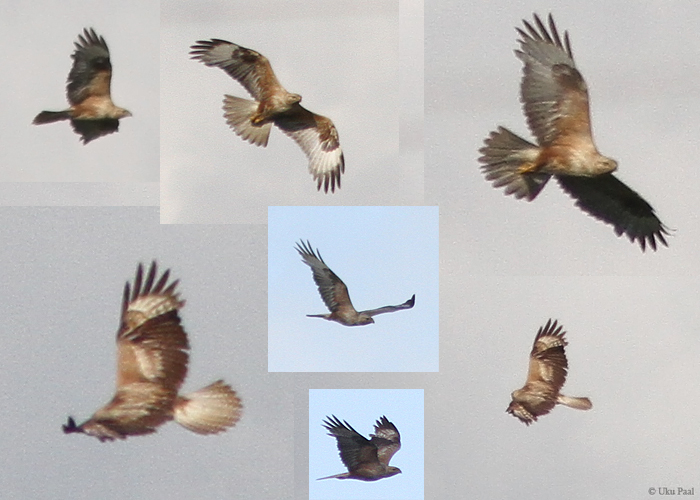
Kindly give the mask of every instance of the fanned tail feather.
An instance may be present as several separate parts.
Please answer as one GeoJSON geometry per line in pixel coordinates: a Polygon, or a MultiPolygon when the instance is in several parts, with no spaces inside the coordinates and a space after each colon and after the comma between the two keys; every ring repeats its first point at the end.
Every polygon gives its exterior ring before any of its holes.
{"type": "Polygon", "coordinates": [[[238,136],[254,145],[265,147],[267,144],[272,124],[268,122],[261,125],[255,125],[251,122],[251,118],[258,108],[257,102],[228,95],[225,95],[223,108],[224,110],[224,116],[228,124],[238,136]]]}
{"type": "Polygon", "coordinates": [[[478,160],[483,164],[481,168],[487,180],[491,181],[496,188],[504,187],[507,195],[514,195],[517,199],[525,198],[529,201],[533,200],[545,186],[550,177],[550,174],[534,173],[520,173],[519,170],[525,163],[535,161],[539,152],[539,148],[533,144],[519,137],[503,127],[498,127],[497,131],[493,131],[485,141],[485,146],[479,150],[482,155],[478,160]]]}
{"type": "Polygon", "coordinates": [[[175,421],[189,430],[199,434],[213,434],[225,431],[228,427],[232,427],[240,419],[242,408],[241,401],[230,387],[221,380],[190,394],[179,397],[175,405],[174,416],[175,421]]]}

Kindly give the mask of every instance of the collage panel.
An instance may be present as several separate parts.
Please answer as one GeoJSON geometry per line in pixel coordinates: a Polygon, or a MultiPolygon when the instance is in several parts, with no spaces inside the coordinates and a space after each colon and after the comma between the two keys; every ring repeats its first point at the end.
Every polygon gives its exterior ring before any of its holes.
{"type": "Polygon", "coordinates": [[[268,367],[271,372],[433,372],[439,370],[439,284],[438,207],[270,207],[268,225],[268,367]],[[344,324],[339,320],[307,315],[332,315],[326,304],[357,308],[361,316],[370,316],[371,323],[344,324]],[[319,273],[319,282],[314,281],[314,273],[319,273]]]}
{"type": "MultiPolygon", "coordinates": [[[[268,205],[335,205],[420,204],[423,198],[423,166],[416,161],[402,162],[399,155],[400,91],[399,70],[399,2],[293,2],[267,1],[242,3],[212,2],[205,5],[167,0],[162,3],[161,115],[162,223],[266,223],[268,205]],[[294,104],[273,104],[277,100],[294,104]]],[[[423,111],[414,104],[409,109],[414,115],[423,111]]]]}
{"type": "MultiPolygon", "coordinates": [[[[3,348],[0,354],[4,409],[0,422],[6,430],[3,454],[0,479],[6,497],[12,498],[72,498],[231,498],[255,498],[262,487],[274,498],[291,498],[293,471],[287,466],[293,459],[292,380],[268,377],[265,361],[266,227],[261,225],[195,226],[160,226],[157,208],[96,207],[0,208],[0,255],[3,265],[0,284],[5,292],[1,307],[4,320],[3,348]],[[182,334],[177,334],[177,317],[189,343],[189,361],[180,394],[200,404],[183,409],[188,414],[178,420],[195,428],[208,402],[191,394],[221,378],[242,401],[241,419],[226,431],[213,435],[200,435],[172,422],[155,422],[157,432],[100,443],[94,427],[84,428],[94,435],[63,434],[62,425],[71,430],[70,415],[78,427],[114,396],[117,349],[115,336],[120,327],[120,313],[125,282],[142,291],[169,288],[174,281],[181,305],[174,320],[171,312],[157,313],[147,324],[131,323],[150,311],[148,300],[131,300],[134,314],[119,343],[121,350],[131,345],[146,378],[165,390],[172,381],[168,366],[182,367],[182,334]],[[147,273],[154,258],[159,270],[150,287],[147,273]],[[135,282],[138,263],[145,265],[140,288],[135,282]],[[156,284],[167,269],[171,271],[165,286],[156,284]],[[166,365],[165,378],[161,378],[158,358],[166,365]],[[149,346],[164,355],[160,358],[147,353],[149,346]],[[163,336],[172,337],[172,346],[163,336]]],[[[135,366],[121,355],[123,384],[133,379],[135,366]]],[[[100,421],[107,429],[120,430],[121,412],[100,421]]],[[[134,385],[132,397],[123,392],[125,402],[138,395],[143,385],[134,385]]]]}
{"type": "MultiPolygon", "coordinates": [[[[686,76],[698,70],[694,62],[695,22],[700,14],[695,3],[683,2],[669,11],[650,1],[632,4],[623,1],[546,5],[513,4],[509,2],[477,2],[468,9],[456,0],[442,0],[426,10],[426,95],[443,96],[426,104],[426,203],[440,203],[444,233],[463,246],[462,264],[476,274],[679,275],[698,272],[697,249],[700,245],[697,196],[698,170],[688,162],[695,152],[695,125],[700,109],[697,87],[686,76]],[[557,174],[534,196],[519,190],[504,175],[513,165],[513,157],[522,159],[522,169],[534,168],[532,143],[550,144],[545,132],[561,134],[563,146],[580,144],[579,153],[592,152],[584,132],[580,137],[570,129],[586,128],[586,88],[593,141],[601,155],[617,161],[617,171],[590,180],[557,174]],[[656,252],[648,239],[643,252],[640,241],[630,242],[628,236],[638,239],[659,230],[669,248],[658,239],[656,252]],[[575,80],[547,78],[559,63],[575,80]],[[498,163],[493,156],[516,148],[511,159],[498,163]],[[668,232],[647,226],[654,213],[668,232]],[[520,140],[499,133],[499,126],[513,132],[520,140]],[[563,48],[555,48],[553,23],[563,48]],[[546,39],[543,30],[554,41],[550,44],[531,40],[546,39]],[[559,114],[565,117],[555,125],[550,124],[559,114]]],[[[530,173],[529,181],[541,187],[550,174],[530,173]]]]}
{"type": "Polygon", "coordinates": [[[5,3],[0,21],[0,40],[7,48],[1,59],[11,70],[0,76],[0,104],[3,110],[0,120],[3,146],[0,150],[0,178],[3,182],[114,183],[148,184],[149,194],[156,193],[159,180],[159,1],[91,2],[80,0],[69,0],[64,2],[5,3]],[[89,120],[109,107],[112,100],[115,106],[127,109],[132,114],[121,119],[89,120]]]}
{"type": "Polygon", "coordinates": [[[359,499],[369,497],[387,499],[422,499],[424,487],[423,477],[424,465],[424,397],[422,389],[310,389],[309,394],[309,499],[359,499]],[[331,477],[339,474],[352,476],[339,478],[331,477]],[[354,475],[362,476],[367,479],[356,479],[354,475]],[[345,456],[346,464],[340,459],[345,456]]]}
{"type": "Polygon", "coordinates": [[[426,444],[426,489],[435,499],[468,490],[473,498],[629,498],[647,496],[649,489],[670,484],[687,488],[697,485],[698,457],[693,451],[699,442],[693,416],[700,410],[698,385],[700,344],[696,330],[700,320],[697,303],[700,281],[697,277],[533,276],[450,276],[442,275],[441,371],[436,380],[426,380],[426,417],[431,444],[426,444]],[[555,383],[552,388],[567,397],[588,398],[593,407],[587,410],[567,407],[560,402],[529,424],[508,413],[514,395],[527,381],[536,382],[533,372],[556,383],[562,363],[569,368],[563,384],[555,383]],[[536,335],[550,320],[560,326],[568,345],[532,356],[536,335]],[[459,293],[466,279],[476,291],[465,301],[459,293]]]}

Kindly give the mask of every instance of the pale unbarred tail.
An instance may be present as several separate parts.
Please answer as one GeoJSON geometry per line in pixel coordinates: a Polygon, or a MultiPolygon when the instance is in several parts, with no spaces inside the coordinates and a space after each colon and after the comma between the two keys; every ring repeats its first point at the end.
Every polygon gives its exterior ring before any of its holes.
{"type": "Polygon", "coordinates": [[[34,119],[32,123],[36,125],[56,122],[59,121],[66,120],[71,118],[70,114],[68,110],[62,111],[43,111],[37,115],[34,119]]]}
{"type": "Polygon", "coordinates": [[[179,397],[175,405],[174,414],[175,421],[189,430],[201,434],[213,434],[221,432],[234,425],[241,418],[242,404],[235,392],[222,379],[210,385],[192,393],[179,397]]]}
{"type": "Polygon", "coordinates": [[[514,134],[504,127],[499,127],[496,131],[491,132],[489,136],[485,141],[485,146],[479,150],[482,155],[478,160],[483,164],[481,168],[487,180],[491,181],[496,188],[504,187],[507,195],[514,195],[517,199],[525,198],[529,201],[533,200],[545,186],[551,174],[535,173],[521,173],[520,169],[527,163],[535,161],[539,153],[538,147],[514,134]]]}
{"type": "Polygon", "coordinates": [[[223,108],[225,117],[228,124],[238,136],[254,145],[265,147],[267,145],[272,123],[264,123],[260,125],[254,125],[251,121],[251,117],[257,112],[258,106],[257,102],[228,95],[225,95],[223,108]]]}
{"type": "Polygon", "coordinates": [[[585,397],[572,397],[561,395],[559,395],[557,399],[557,403],[576,409],[583,410],[588,410],[592,408],[592,404],[589,398],[585,397]]]}
{"type": "Polygon", "coordinates": [[[350,475],[349,473],[340,473],[342,474],[338,474],[330,476],[319,478],[316,480],[321,480],[333,478],[342,479],[347,479],[351,476],[350,475]]]}

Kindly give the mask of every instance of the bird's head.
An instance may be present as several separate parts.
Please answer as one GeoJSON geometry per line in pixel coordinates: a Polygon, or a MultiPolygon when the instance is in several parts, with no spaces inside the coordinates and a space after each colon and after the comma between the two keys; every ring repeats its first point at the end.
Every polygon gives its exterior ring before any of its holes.
{"type": "Polygon", "coordinates": [[[372,317],[365,314],[360,314],[359,316],[357,325],[363,325],[376,323],[372,317]]]}
{"type": "Polygon", "coordinates": [[[532,422],[536,420],[536,417],[529,412],[519,403],[515,401],[511,401],[511,402],[506,410],[506,412],[516,417],[527,425],[529,426],[532,422]]]}
{"type": "Polygon", "coordinates": [[[607,157],[601,156],[597,163],[597,167],[596,170],[602,173],[609,173],[614,171],[618,168],[618,164],[616,160],[607,157]]]}
{"type": "Polygon", "coordinates": [[[116,118],[121,119],[121,118],[130,117],[132,116],[131,112],[123,108],[117,108],[116,113],[116,118]]]}
{"type": "Polygon", "coordinates": [[[400,468],[393,466],[388,466],[387,470],[386,477],[389,477],[398,474],[402,473],[402,471],[400,469],[400,468]]]}

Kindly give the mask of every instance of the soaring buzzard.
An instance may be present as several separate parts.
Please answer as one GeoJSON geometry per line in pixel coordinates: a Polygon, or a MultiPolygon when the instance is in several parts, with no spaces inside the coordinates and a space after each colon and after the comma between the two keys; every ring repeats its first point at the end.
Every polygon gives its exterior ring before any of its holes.
{"type": "Polygon", "coordinates": [[[528,425],[537,420],[537,417],[549,413],[557,403],[577,409],[587,410],[592,408],[592,402],[586,397],[570,397],[563,395],[560,391],[566,380],[568,364],[565,352],[566,341],[564,332],[557,322],[550,319],[544,327],[540,327],[536,336],[531,353],[527,380],[524,387],[512,392],[512,401],[506,411],[528,425]]]}
{"type": "Polygon", "coordinates": [[[360,434],[345,421],[341,422],[337,417],[333,416],[324,421],[324,427],[329,430],[329,435],[335,437],[342,462],[347,468],[349,472],[321,478],[318,480],[331,478],[344,479],[356,479],[366,481],[374,481],[401,473],[400,468],[388,465],[392,457],[401,448],[399,431],[384,415],[375,424],[375,434],[370,434],[371,440],[367,439],[360,434]]]}
{"type": "Polygon", "coordinates": [[[392,306],[386,306],[376,309],[357,312],[351,302],[347,288],[343,281],[325,264],[317,250],[315,254],[309,242],[300,241],[296,248],[305,263],[311,268],[316,285],[325,304],[331,312],[330,314],[306,315],[310,317],[318,317],[337,322],[346,326],[356,326],[374,323],[373,316],[385,313],[393,312],[403,309],[409,309],[413,307],[415,302],[415,294],[403,304],[392,306]]]}
{"type": "Polygon", "coordinates": [[[144,283],[143,268],[139,263],[132,291],[127,281],[124,291],[120,327],[117,334],[118,351],[116,393],[112,400],[96,412],[89,420],[78,426],[71,416],[63,427],[65,433],[79,432],[96,437],[101,441],[119,439],[156,432],[157,427],[172,419],[193,432],[201,434],[219,433],[234,425],[240,418],[242,405],[235,392],[221,380],[188,395],[178,394],[187,372],[189,346],[187,336],[180,323],[178,311],[185,303],[176,291],[177,280],[168,284],[169,270],[165,271],[156,283],[157,267],[153,261],[144,283]]]}
{"type": "Polygon", "coordinates": [[[38,114],[32,122],[36,125],[70,119],[74,131],[81,136],[84,145],[99,137],[118,131],[120,119],[132,115],[128,110],[115,106],[111,99],[110,89],[112,69],[108,47],[103,37],[97,35],[93,28],[84,29],[84,33],[78,36],[78,40],[75,44],[76,49],[72,55],[73,65],[68,77],[67,96],[71,107],[62,111],[44,111],[38,114]]]}
{"type": "Polygon", "coordinates": [[[519,28],[521,50],[514,51],[524,64],[521,92],[521,99],[529,128],[536,137],[538,145],[532,144],[502,127],[491,133],[480,150],[483,155],[479,160],[487,180],[492,181],[495,187],[504,187],[506,194],[532,201],[543,188],[551,176],[555,177],[563,189],[576,200],[577,206],[594,217],[613,226],[617,235],[625,234],[633,242],[637,240],[644,251],[647,244],[656,251],[657,240],[667,246],[664,236],[668,231],[655,214],[653,208],[639,195],[611,174],[618,166],[616,161],[601,155],[596,148],[592,137],[587,86],[575,65],[567,31],[562,41],[551,15],[549,17],[549,31],[538,16],[534,15],[536,27],[524,20],[525,31],[519,28]]]}
{"type": "Polygon", "coordinates": [[[340,187],[341,175],[344,171],[344,158],[339,142],[338,132],[330,119],[313,113],[301,106],[301,96],[287,92],[278,81],[267,58],[257,52],[220,39],[213,39],[209,41],[198,41],[191,48],[192,58],[199,60],[206,65],[219,67],[240,83],[254,99],[254,101],[226,95],[224,99],[224,115],[229,126],[243,139],[255,145],[266,147],[272,123],[297,143],[308,157],[309,171],[316,181],[318,191],[323,186],[326,193],[340,187]]]}

